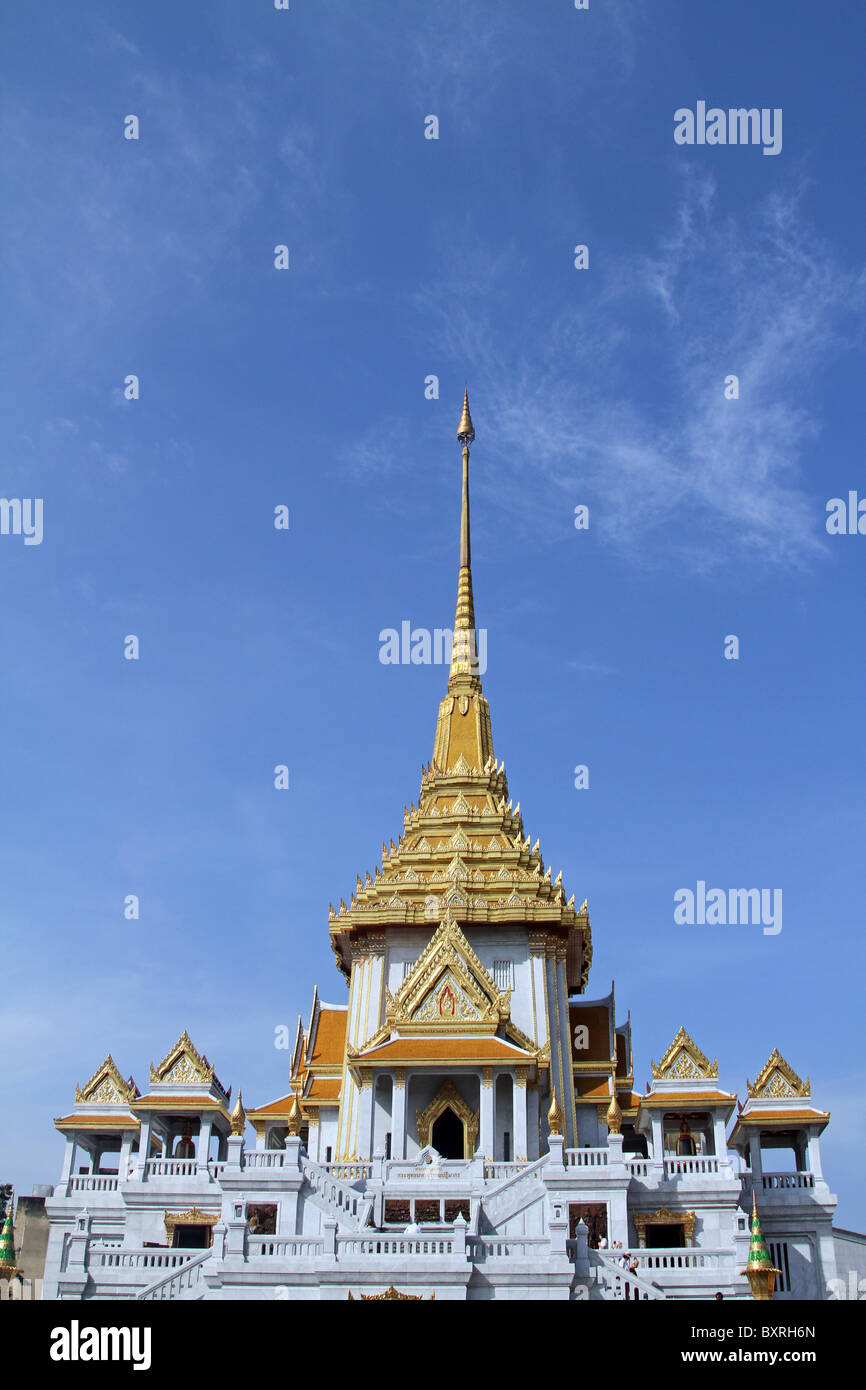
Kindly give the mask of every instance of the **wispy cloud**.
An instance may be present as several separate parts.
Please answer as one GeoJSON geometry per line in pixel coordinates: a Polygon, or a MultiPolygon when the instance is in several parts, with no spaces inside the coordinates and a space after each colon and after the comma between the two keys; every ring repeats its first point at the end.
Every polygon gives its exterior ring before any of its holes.
{"type": "Polygon", "coordinates": [[[865,277],[840,264],[831,247],[819,243],[802,217],[797,196],[774,196],[741,217],[722,215],[711,180],[690,170],[671,231],[652,254],[599,271],[603,288],[590,307],[539,310],[521,327],[519,351],[509,353],[514,333],[494,320],[495,289],[505,276],[506,252],[500,264],[479,265],[473,254],[416,301],[441,350],[471,370],[486,422],[485,455],[496,460],[496,501],[511,512],[536,520],[555,492],[568,501],[592,503],[592,525],[608,546],[644,566],[672,561],[702,572],[732,560],[763,565],[804,565],[821,553],[820,528],[804,480],[803,455],[820,430],[803,387],[862,331],[854,316],[864,305],[865,277]],[[647,402],[642,370],[635,375],[635,337],[640,333],[646,373],[656,371],[657,397],[647,402]],[[729,373],[740,377],[740,399],[725,399],[724,382],[729,373]]]}

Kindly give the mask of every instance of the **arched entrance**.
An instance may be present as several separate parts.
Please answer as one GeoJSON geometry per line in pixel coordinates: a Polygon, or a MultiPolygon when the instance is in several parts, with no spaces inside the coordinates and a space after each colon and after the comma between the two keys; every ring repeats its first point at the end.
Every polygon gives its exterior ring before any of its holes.
{"type": "Polygon", "coordinates": [[[416,1112],[418,1138],[421,1149],[431,1145],[444,1157],[472,1159],[477,1144],[479,1119],[478,1113],[472,1110],[451,1080],[445,1081],[432,1101],[423,1112],[416,1112]],[[460,1141],[449,1136],[456,1134],[455,1119],[461,1131],[460,1141]],[[445,1130],[437,1129],[437,1124],[440,1119],[445,1119],[445,1130]],[[447,1148],[440,1147],[440,1142],[449,1144],[447,1148]]]}
{"type": "Polygon", "coordinates": [[[463,1122],[449,1105],[433,1123],[431,1131],[431,1144],[445,1159],[461,1159],[465,1158],[465,1131],[463,1122]]]}

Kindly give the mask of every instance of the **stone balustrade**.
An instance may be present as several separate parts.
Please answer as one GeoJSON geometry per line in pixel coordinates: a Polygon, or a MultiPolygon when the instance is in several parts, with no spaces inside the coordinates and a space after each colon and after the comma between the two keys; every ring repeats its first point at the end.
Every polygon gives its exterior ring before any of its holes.
{"type": "Polygon", "coordinates": [[[467,1246],[470,1257],[476,1263],[483,1262],[491,1258],[544,1258],[550,1250],[550,1239],[546,1236],[511,1236],[485,1235],[467,1237],[467,1246]]]}
{"type": "Polygon", "coordinates": [[[520,1173],[528,1166],[528,1162],[514,1162],[484,1161],[484,1180],[490,1182],[499,1182],[520,1173]]]}
{"type": "Polygon", "coordinates": [[[462,1254],[465,1249],[465,1242],[452,1233],[407,1235],[396,1233],[392,1235],[336,1235],[337,1258],[348,1256],[388,1256],[404,1258],[440,1256],[462,1254]]]}
{"type": "Polygon", "coordinates": [[[324,1254],[325,1244],[323,1238],[298,1236],[253,1235],[249,1237],[248,1248],[249,1257],[261,1256],[291,1258],[290,1259],[319,1257],[324,1254]]]}
{"type": "Polygon", "coordinates": [[[105,1192],[118,1190],[119,1180],[117,1175],[86,1174],[82,1175],[72,1176],[67,1180],[66,1192],[67,1196],[77,1192],[105,1192]]]}
{"type": "Polygon", "coordinates": [[[765,1191],[780,1190],[813,1189],[815,1185],[815,1174],[807,1171],[796,1171],[798,1172],[768,1173],[763,1173],[761,1179],[762,1187],[765,1191]]]}
{"type": "Polygon", "coordinates": [[[95,1269],[130,1269],[143,1271],[162,1268],[173,1269],[185,1264],[203,1253],[195,1249],[187,1250],[161,1247],[125,1248],[121,1247],[95,1248],[92,1244],[88,1256],[88,1267],[91,1271],[95,1269]]]}
{"type": "Polygon", "coordinates": [[[564,1149],[563,1154],[563,1159],[566,1167],[608,1167],[610,1159],[610,1150],[606,1147],[587,1147],[575,1149],[564,1149]]]}
{"type": "Polygon", "coordinates": [[[146,1168],[147,1178],[156,1177],[193,1177],[198,1175],[198,1163],[196,1159],[152,1158],[147,1160],[146,1168]]]}
{"type": "Polygon", "coordinates": [[[243,1165],[245,1169],[280,1168],[285,1167],[286,1154],[284,1150],[266,1150],[251,1149],[245,1151],[243,1165]]]}
{"type": "Polygon", "coordinates": [[[718,1175],[720,1166],[718,1157],[713,1155],[697,1155],[691,1156],[664,1157],[664,1172],[666,1178],[671,1179],[683,1176],[692,1176],[718,1175]]]}

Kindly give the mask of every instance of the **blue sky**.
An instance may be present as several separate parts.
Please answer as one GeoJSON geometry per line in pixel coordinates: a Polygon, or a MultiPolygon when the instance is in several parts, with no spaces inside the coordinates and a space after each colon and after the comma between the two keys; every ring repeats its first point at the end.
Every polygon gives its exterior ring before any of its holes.
{"type": "Polygon", "coordinates": [[[473,407],[473,564],[478,622],[486,626],[494,742],[531,835],[578,902],[588,896],[596,947],[589,996],[616,985],[620,1014],[631,1008],[638,1089],[682,1022],[740,1095],[776,1045],[834,1114],[822,1147],[840,1224],[866,1230],[861,1029],[864,806],[864,536],[827,536],[826,500],[866,486],[863,464],[863,202],[858,5],[592,2],[586,13],[561,0],[441,0],[436,4],[295,0],[287,13],[262,0],[72,6],[49,2],[8,8],[3,153],[8,212],[3,253],[4,441],[0,495],[44,498],[43,544],[1,535],[3,1090],[2,1176],[21,1189],[58,1178],[62,1145],[51,1124],[108,1051],[140,1085],[183,1028],[251,1104],[286,1093],[287,1055],[273,1048],[274,1027],[308,1014],[312,990],[344,1003],[327,938],[327,912],[397,835],[431,748],[443,669],[379,663],[381,628],[449,625],[455,600],[460,458],[454,435],[465,378],[473,407]],[[672,894],[699,881],[784,890],[784,928],[676,926],[672,894]],[[674,110],[698,103],[783,109],[783,151],[674,144],[674,110]],[[123,660],[125,634],[140,636],[141,660],[123,660]],[[290,791],[273,790],[275,764],[289,765],[290,791]],[[140,920],[123,919],[127,893],[141,895],[140,920]],[[590,766],[590,790],[573,789],[575,764],[590,766]],[[290,506],[290,531],[272,529],[277,504],[290,506]],[[274,245],[289,245],[290,270],[274,270],[274,245]],[[590,246],[590,269],[574,270],[574,245],[590,246]],[[590,506],[590,530],[573,528],[575,505],[590,506]],[[140,377],[140,400],[122,399],[127,374],[140,377]],[[740,376],[740,400],[723,398],[726,374],[740,376]],[[127,114],[140,117],[139,141],[122,138],[127,114]],[[729,633],[740,636],[740,661],[722,657],[729,633]],[[439,116],[439,140],[423,138],[427,115],[439,116]],[[427,375],[439,376],[439,400],[424,399],[427,375]]]}

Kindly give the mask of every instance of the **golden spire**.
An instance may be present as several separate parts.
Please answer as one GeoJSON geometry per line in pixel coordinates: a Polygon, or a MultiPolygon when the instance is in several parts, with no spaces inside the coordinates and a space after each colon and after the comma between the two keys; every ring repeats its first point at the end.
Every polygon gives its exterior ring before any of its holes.
{"type": "Polygon", "coordinates": [[[475,432],[472,423],[468,400],[468,384],[464,393],[464,399],[461,417],[458,425],[457,438],[460,443],[467,445],[475,441],[475,432]]]}
{"type": "Polygon", "coordinates": [[[299,1137],[303,1120],[303,1115],[298,1100],[297,1095],[293,1094],[288,1116],[288,1134],[292,1137],[299,1137]]]}
{"type": "Polygon", "coordinates": [[[471,573],[470,515],[469,502],[469,446],[476,439],[469,408],[467,387],[464,394],[464,401],[457,432],[458,441],[462,444],[462,457],[463,463],[459,561],[458,590],[451,664],[448,689],[450,693],[466,694],[480,691],[481,685],[478,669],[478,655],[471,573]]]}
{"type": "Polygon", "coordinates": [[[237,1099],[234,1107],[231,1113],[231,1132],[233,1136],[243,1135],[246,1122],[246,1113],[242,1101],[242,1090],[239,1088],[237,1099]]]}
{"type": "Polygon", "coordinates": [[[615,1082],[613,1082],[613,1089],[606,1117],[608,1127],[610,1134],[620,1134],[622,1125],[622,1112],[618,1102],[615,1086],[615,1082]]]}
{"type": "Polygon", "coordinates": [[[556,1096],[556,1092],[553,1087],[551,1090],[551,1102],[548,1113],[548,1121],[550,1134],[556,1136],[561,1136],[562,1132],[562,1113],[556,1096]]]}

